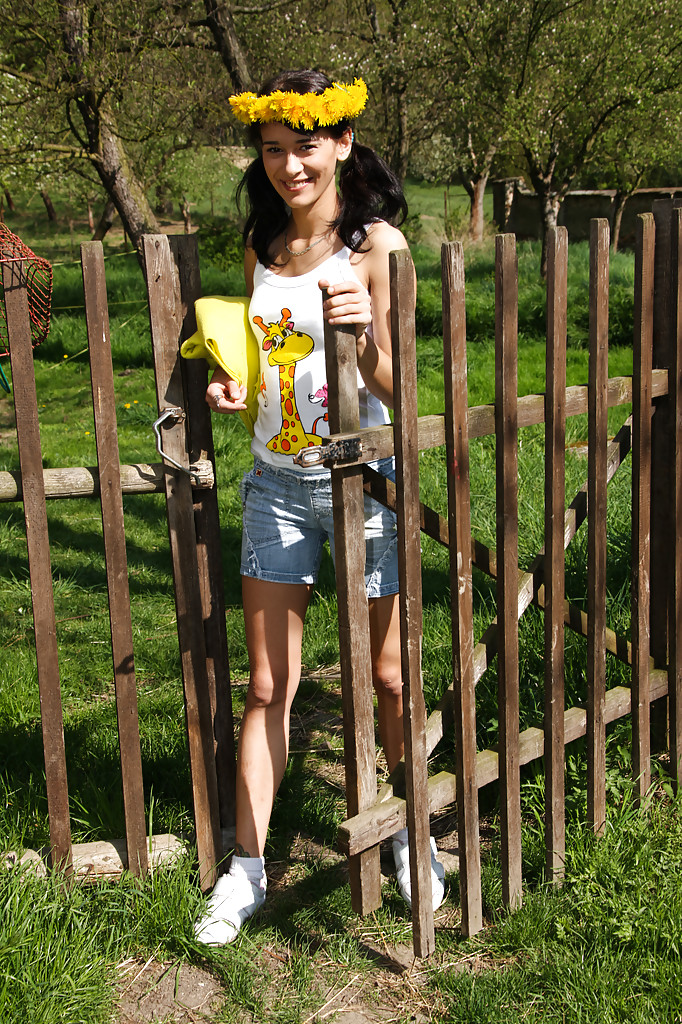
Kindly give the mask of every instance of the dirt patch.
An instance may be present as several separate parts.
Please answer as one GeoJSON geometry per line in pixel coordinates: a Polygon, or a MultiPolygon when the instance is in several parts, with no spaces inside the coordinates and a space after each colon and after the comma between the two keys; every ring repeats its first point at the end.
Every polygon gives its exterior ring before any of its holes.
{"type": "Polygon", "coordinates": [[[151,1024],[156,1021],[162,1021],[166,1024],[191,1024],[214,1020],[214,1014],[223,998],[221,986],[211,974],[187,963],[163,964],[153,960],[142,962],[138,960],[128,960],[119,966],[119,994],[117,1002],[118,1024],[151,1024]]]}

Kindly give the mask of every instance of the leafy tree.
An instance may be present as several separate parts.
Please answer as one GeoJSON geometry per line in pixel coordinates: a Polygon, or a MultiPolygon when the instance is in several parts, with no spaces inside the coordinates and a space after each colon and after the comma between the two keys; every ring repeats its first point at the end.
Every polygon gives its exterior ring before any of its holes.
{"type": "MultiPolygon", "coordinates": [[[[544,243],[549,229],[555,226],[561,202],[590,158],[598,156],[600,143],[608,127],[618,131],[619,118],[645,100],[679,90],[682,71],[682,12],[679,0],[644,0],[636,5],[627,0],[575,0],[560,16],[547,22],[528,47],[524,87],[517,90],[508,108],[508,140],[523,151],[530,180],[542,203],[544,243]]],[[[542,271],[546,271],[546,251],[543,243],[542,271]]],[[[539,1],[531,6],[541,9],[544,5],[539,1]]]]}
{"type": "Polygon", "coordinates": [[[611,246],[614,253],[618,248],[622,217],[627,200],[638,188],[654,179],[661,169],[680,168],[679,142],[682,132],[682,97],[679,92],[650,98],[623,112],[617,120],[606,129],[600,143],[598,153],[586,170],[596,187],[615,189],[615,197],[611,228],[611,246]]]}

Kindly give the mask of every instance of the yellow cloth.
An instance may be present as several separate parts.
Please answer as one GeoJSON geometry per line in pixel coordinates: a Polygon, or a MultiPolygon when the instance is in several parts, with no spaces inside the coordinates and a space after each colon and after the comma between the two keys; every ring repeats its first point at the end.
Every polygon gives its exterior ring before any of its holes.
{"type": "Polygon", "coordinates": [[[205,358],[212,370],[217,364],[238,383],[247,387],[246,410],[239,413],[250,434],[254,434],[254,425],[258,410],[259,360],[258,342],[252,330],[248,317],[249,299],[226,296],[206,296],[197,300],[195,304],[197,331],[181,345],[181,355],[186,358],[205,358]]]}

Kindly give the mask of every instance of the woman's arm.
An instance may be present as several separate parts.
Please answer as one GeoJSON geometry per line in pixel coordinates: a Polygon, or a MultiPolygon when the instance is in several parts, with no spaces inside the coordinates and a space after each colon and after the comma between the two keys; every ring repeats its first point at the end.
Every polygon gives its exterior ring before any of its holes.
{"type": "MultiPolygon", "coordinates": [[[[381,220],[372,225],[368,233],[371,249],[352,265],[365,285],[357,281],[344,282],[327,288],[329,296],[324,307],[324,316],[331,324],[356,323],[364,328],[358,335],[357,344],[358,367],[366,387],[387,406],[393,407],[393,388],[390,319],[389,252],[408,248],[406,240],[400,231],[381,220]],[[372,337],[364,330],[370,322],[372,326],[372,337]]],[[[320,287],[325,286],[325,282],[320,280],[320,287]]]]}

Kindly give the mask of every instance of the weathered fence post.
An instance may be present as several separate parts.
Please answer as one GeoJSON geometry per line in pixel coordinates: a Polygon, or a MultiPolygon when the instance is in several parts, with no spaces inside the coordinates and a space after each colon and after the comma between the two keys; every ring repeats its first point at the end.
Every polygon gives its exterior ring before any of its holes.
{"type": "MultiPolygon", "coordinates": [[[[339,602],[338,616],[343,709],[346,798],[349,817],[371,807],[376,797],[376,754],[368,603],[365,584],[364,496],[362,465],[346,467],[339,466],[332,469],[332,496],[334,520],[335,564],[338,593],[346,594],[347,600],[339,602]]],[[[324,329],[330,434],[355,431],[359,428],[359,410],[355,327],[332,327],[325,321],[324,329]]],[[[379,844],[349,858],[351,896],[353,909],[362,914],[369,913],[381,904],[379,844]]]]}
{"type": "Polygon", "coordinates": [[[102,242],[89,242],[81,245],[81,256],[89,350],[103,528],[113,664],[125,815],[128,868],[134,875],[145,875],[148,868],[148,857],[132,631],[116,416],[113,371],[102,242]]]}
{"type": "Polygon", "coordinates": [[[473,611],[471,537],[466,331],[464,281],[464,256],[461,242],[442,246],[445,425],[448,491],[450,587],[453,666],[453,712],[455,732],[455,764],[460,864],[459,871],[463,934],[470,937],[482,928],[482,903],[477,771],[476,766],[476,707],[473,656],[473,611]]]}
{"type": "Polygon", "coordinates": [[[172,425],[164,431],[164,452],[183,469],[166,467],[166,490],[169,533],[172,557],[178,632],[183,677],[200,877],[202,888],[207,889],[215,885],[217,867],[223,856],[211,709],[199,574],[196,550],[193,500],[185,428],[185,398],[179,354],[183,317],[178,273],[166,235],[147,235],[142,238],[148,291],[159,413],[169,412],[172,425]]]}
{"type": "Polygon", "coordinates": [[[602,832],[605,820],[605,740],[606,584],[607,442],[608,318],[609,225],[607,219],[596,219],[591,222],[590,255],[590,336],[588,410],[588,580],[587,697],[587,765],[588,779],[587,802],[588,820],[597,834],[602,832]]]}
{"type": "Polygon", "coordinates": [[[508,234],[496,237],[496,334],[495,359],[496,507],[497,560],[499,772],[500,781],[502,886],[504,902],[514,908],[520,906],[522,899],[519,737],[518,612],[518,473],[517,354],[518,278],[515,236],[508,234]]]}
{"type": "Polygon", "coordinates": [[[650,760],[650,690],[649,667],[650,645],[650,562],[651,536],[650,497],[651,483],[652,355],[653,339],[655,223],[652,214],[638,215],[635,257],[633,366],[632,494],[632,744],[633,776],[639,801],[645,797],[651,781],[650,760]]]}
{"type": "MultiPolygon", "coordinates": [[[[656,668],[664,669],[668,663],[669,579],[669,558],[673,540],[670,513],[670,498],[669,483],[671,423],[670,398],[668,393],[655,401],[652,420],[651,487],[650,618],[650,635],[651,653],[656,668]]],[[[672,200],[654,200],[653,211],[655,227],[653,342],[652,364],[654,368],[669,370],[672,361],[670,332],[671,264],[670,260],[672,200]]],[[[653,702],[651,708],[651,752],[659,752],[668,748],[668,697],[663,697],[653,702]]]]}
{"type": "Polygon", "coordinates": [[[35,379],[25,269],[24,262],[10,262],[2,268],[21,472],[32,600],[45,765],[51,848],[51,862],[69,874],[72,870],[70,821],[54,602],[35,379]]]}
{"type": "Polygon", "coordinates": [[[671,523],[673,544],[670,564],[668,689],[669,697],[669,739],[671,771],[677,789],[682,782],[682,207],[672,210],[671,243],[670,347],[669,389],[670,417],[672,426],[670,472],[671,523]]]}
{"type": "Polygon", "coordinates": [[[544,569],[545,605],[544,628],[545,678],[544,735],[546,820],[545,825],[546,866],[548,880],[557,882],[564,874],[565,839],[564,656],[565,559],[564,555],[566,371],[568,234],[565,226],[550,230],[548,241],[546,378],[545,411],[545,546],[544,569]]]}
{"type": "Polygon", "coordinates": [[[426,718],[421,669],[422,637],[423,628],[419,496],[419,468],[414,268],[409,252],[405,250],[389,254],[395,424],[396,482],[398,503],[398,553],[401,585],[399,594],[407,817],[410,863],[414,952],[423,958],[435,950],[435,939],[432,899],[427,757],[425,728],[426,718]]]}
{"type": "MultiPolygon", "coordinates": [[[[235,818],[236,761],[224,595],[224,576],[216,486],[194,490],[194,516],[209,690],[212,714],[221,827],[228,832],[222,844],[232,846],[235,818]]],[[[215,457],[210,411],[205,399],[209,368],[204,360],[192,359],[183,362],[191,454],[191,461],[207,459],[212,463],[215,479],[215,457]]],[[[169,238],[171,249],[178,269],[183,320],[182,339],[190,337],[197,330],[194,304],[201,294],[197,235],[176,235],[169,238]]]]}

